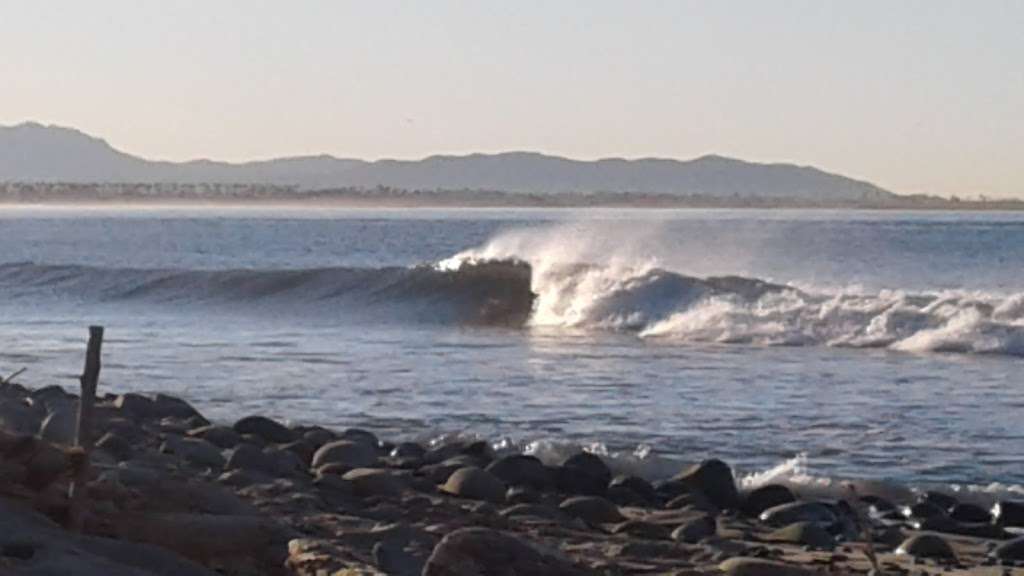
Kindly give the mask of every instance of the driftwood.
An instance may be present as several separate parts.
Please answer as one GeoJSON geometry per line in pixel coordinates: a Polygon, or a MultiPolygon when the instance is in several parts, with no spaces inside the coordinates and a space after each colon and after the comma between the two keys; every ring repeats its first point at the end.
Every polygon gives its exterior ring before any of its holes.
{"type": "Polygon", "coordinates": [[[89,459],[93,446],[93,415],[96,392],[101,364],[101,352],[104,329],[100,326],[90,326],[89,337],[83,374],[80,379],[81,389],[77,426],[77,439],[76,446],[81,452],[82,463],[76,469],[70,488],[70,503],[68,513],[68,529],[80,532],[83,526],[83,517],[87,499],[86,488],[89,471],[89,459]]]}
{"type": "Polygon", "coordinates": [[[27,367],[23,367],[6,377],[0,377],[0,386],[5,386],[13,382],[13,380],[22,374],[27,371],[27,367]]]}

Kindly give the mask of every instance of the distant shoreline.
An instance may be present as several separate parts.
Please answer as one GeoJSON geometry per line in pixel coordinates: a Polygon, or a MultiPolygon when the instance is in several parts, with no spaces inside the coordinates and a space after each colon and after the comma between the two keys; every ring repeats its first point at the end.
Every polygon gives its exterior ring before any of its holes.
{"type": "Polygon", "coordinates": [[[799,197],[730,196],[710,194],[692,194],[686,195],[625,192],[555,192],[547,194],[490,190],[411,190],[383,187],[310,190],[269,184],[177,184],[155,183],[120,184],[90,184],[47,182],[0,182],[0,206],[113,205],[150,207],[162,205],[179,206],[318,206],[364,208],[549,208],[708,209],[745,209],[762,210],[785,209],[916,211],[1024,211],[1024,201],[1003,199],[968,200],[939,198],[925,195],[876,197],[859,200],[815,200],[799,197]]]}

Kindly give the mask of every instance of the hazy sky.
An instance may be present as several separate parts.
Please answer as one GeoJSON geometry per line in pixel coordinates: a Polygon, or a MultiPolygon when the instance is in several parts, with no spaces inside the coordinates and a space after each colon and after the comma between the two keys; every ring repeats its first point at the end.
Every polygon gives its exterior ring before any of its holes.
{"type": "Polygon", "coordinates": [[[868,179],[901,192],[1024,195],[1024,1],[673,1],[424,1],[0,0],[0,125],[32,120],[77,127],[134,154],[163,159],[209,158],[235,160],[315,153],[367,158],[528,149],[582,158],[655,156],[689,158],[712,152],[756,161],[793,161],[868,179]]]}

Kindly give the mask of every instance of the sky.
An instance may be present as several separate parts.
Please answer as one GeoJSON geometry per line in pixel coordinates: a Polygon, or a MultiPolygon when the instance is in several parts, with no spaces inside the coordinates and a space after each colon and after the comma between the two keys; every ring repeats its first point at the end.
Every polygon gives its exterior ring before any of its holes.
{"type": "Polygon", "coordinates": [[[182,0],[0,0],[0,125],[31,121],[69,126],[106,139],[117,148],[152,159],[208,158],[233,161],[318,153],[361,158],[418,158],[434,154],[531,150],[583,159],[652,156],[685,159],[713,153],[755,161],[805,164],[867,180],[901,193],[1024,198],[1024,0],[785,1],[525,0],[508,1],[182,0]]]}

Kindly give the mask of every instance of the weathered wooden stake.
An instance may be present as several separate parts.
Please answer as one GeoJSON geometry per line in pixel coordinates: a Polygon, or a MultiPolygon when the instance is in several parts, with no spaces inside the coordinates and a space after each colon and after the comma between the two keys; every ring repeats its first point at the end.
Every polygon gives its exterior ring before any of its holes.
{"type": "Polygon", "coordinates": [[[81,463],[74,471],[74,475],[70,490],[70,499],[68,525],[70,529],[79,532],[83,529],[84,509],[87,500],[86,487],[89,471],[89,460],[93,445],[93,421],[94,405],[101,363],[101,352],[104,328],[100,326],[90,326],[84,371],[80,379],[81,389],[77,426],[77,446],[81,451],[81,463]]]}

